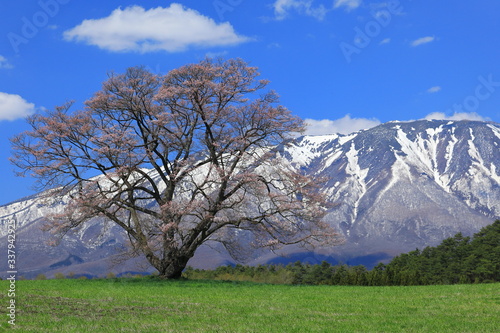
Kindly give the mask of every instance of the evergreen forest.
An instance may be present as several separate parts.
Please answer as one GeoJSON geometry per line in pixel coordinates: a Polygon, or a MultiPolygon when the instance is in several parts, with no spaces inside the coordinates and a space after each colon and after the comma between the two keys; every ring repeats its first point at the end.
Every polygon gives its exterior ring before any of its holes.
{"type": "Polygon", "coordinates": [[[370,271],[363,266],[332,265],[325,261],[320,264],[304,264],[299,261],[286,266],[276,265],[245,266],[241,265],[229,266],[221,266],[214,270],[202,270],[189,267],[184,271],[184,277],[189,279],[232,280],[271,283],[321,285],[391,286],[485,283],[500,282],[500,219],[492,224],[483,228],[471,237],[467,237],[459,233],[453,237],[443,240],[438,246],[415,250],[395,257],[388,264],[380,263],[370,271]]]}

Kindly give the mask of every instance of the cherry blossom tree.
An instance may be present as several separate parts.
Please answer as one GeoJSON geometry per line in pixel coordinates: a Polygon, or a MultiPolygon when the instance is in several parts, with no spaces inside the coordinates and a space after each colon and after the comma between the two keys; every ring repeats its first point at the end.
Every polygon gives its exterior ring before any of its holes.
{"type": "Polygon", "coordinates": [[[269,81],[258,80],[258,70],[240,59],[222,60],[208,59],[170,71],[167,75],[155,75],[140,67],[130,68],[123,74],[111,74],[100,91],[87,101],[83,109],[71,112],[72,102],[50,111],[28,117],[30,129],[11,139],[14,150],[12,160],[20,169],[20,173],[35,176],[39,186],[52,196],[58,195],[70,199],[64,211],[48,217],[47,229],[60,236],[96,217],[103,218],[120,226],[128,234],[133,251],[144,256],[163,278],[178,278],[198,247],[207,242],[220,242],[234,257],[254,247],[276,248],[288,244],[312,245],[336,243],[337,235],[324,220],[326,203],[317,192],[317,182],[296,171],[279,153],[295,134],[304,130],[304,122],[280,104],[276,93],[265,89],[269,81]],[[248,241],[239,241],[243,234],[248,241]]]}

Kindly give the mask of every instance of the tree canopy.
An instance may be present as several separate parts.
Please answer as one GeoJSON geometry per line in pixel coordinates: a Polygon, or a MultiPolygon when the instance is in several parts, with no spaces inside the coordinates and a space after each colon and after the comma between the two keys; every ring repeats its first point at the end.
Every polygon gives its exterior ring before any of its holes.
{"type": "Polygon", "coordinates": [[[14,153],[12,160],[20,169],[20,174],[29,174],[37,178],[39,187],[51,196],[63,196],[70,200],[63,212],[50,216],[47,228],[60,236],[93,218],[100,217],[117,224],[128,234],[133,252],[144,255],[163,277],[177,278],[200,245],[208,241],[220,242],[235,257],[253,247],[266,246],[272,248],[286,244],[316,245],[337,243],[337,235],[324,220],[326,203],[316,191],[316,182],[297,171],[279,156],[279,150],[295,133],[303,131],[305,123],[280,104],[276,93],[265,89],[269,81],[257,79],[259,72],[240,59],[220,60],[208,59],[169,71],[166,75],[154,75],[142,67],[128,68],[124,74],[111,74],[100,90],[86,102],[84,109],[71,111],[72,102],[50,111],[36,114],[27,119],[32,129],[12,138],[14,153]]]}

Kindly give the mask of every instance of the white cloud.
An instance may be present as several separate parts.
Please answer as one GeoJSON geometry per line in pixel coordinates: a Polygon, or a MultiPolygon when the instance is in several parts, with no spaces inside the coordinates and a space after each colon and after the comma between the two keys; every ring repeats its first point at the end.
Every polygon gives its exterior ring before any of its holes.
{"type": "Polygon", "coordinates": [[[434,41],[437,39],[433,36],[426,36],[428,37],[423,37],[415,40],[411,42],[411,46],[414,47],[429,43],[434,41]]]}
{"type": "Polygon", "coordinates": [[[454,113],[453,115],[449,116],[442,112],[435,112],[426,116],[424,119],[429,120],[450,120],[457,121],[464,120],[485,121],[489,121],[490,119],[486,117],[484,117],[474,112],[468,113],[464,112],[460,113],[454,113]]]}
{"type": "Polygon", "coordinates": [[[334,8],[337,8],[344,7],[348,10],[352,10],[357,8],[361,5],[362,1],[363,0],[335,0],[334,3],[334,8]]]}
{"type": "Polygon", "coordinates": [[[426,91],[429,93],[435,93],[439,92],[442,88],[439,86],[435,86],[430,88],[426,91]]]}
{"type": "Polygon", "coordinates": [[[7,59],[1,55],[0,56],[0,69],[10,69],[14,67],[9,63],[7,59]]]}
{"type": "Polygon", "coordinates": [[[28,102],[19,95],[11,94],[0,92],[0,120],[14,120],[28,116],[35,112],[35,105],[28,102]]]}
{"type": "Polygon", "coordinates": [[[147,10],[137,5],[129,7],[115,9],[108,17],[97,19],[84,20],[81,24],[69,30],[65,31],[64,36],[66,40],[83,42],[112,52],[138,52],[142,53],[158,51],[177,52],[183,51],[191,47],[205,47],[228,46],[236,45],[250,40],[249,38],[237,34],[231,24],[227,22],[218,24],[214,20],[180,4],[173,3],[167,8],[159,7],[147,10]]]}
{"type": "Polygon", "coordinates": [[[382,123],[379,120],[374,118],[370,119],[362,118],[351,118],[349,114],[342,118],[334,120],[324,119],[323,120],[305,119],[305,121],[308,125],[305,135],[321,135],[338,133],[343,134],[348,134],[364,129],[372,128],[382,123]]]}
{"type": "Polygon", "coordinates": [[[379,44],[379,45],[388,44],[392,41],[391,40],[390,38],[386,38],[382,40],[379,44]]]}
{"type": "Polygon", "coordinates": [[[313,0],[276,0],[273,5],[276,19],[281,20],[285,19],[288,15],[291,10],[294,10],[300,14],[313,17],[319,20],[323,20],[329,10],[322,5],[314,7],[313,4],[313,0]]]}
{"type": "MultiPolygon", "coordinates": [[[[325,119],[321,120],[309,119],[305,119],[306,124],[308,125],[305,134],[306,135],[349,134],[362,130],[372,128],[381,124],[379,120],[375,118],[367,119],[369,118],[353,118],[348,114],[343,117],[335,120],[325,119]]],[[[482,116],[474,112],[466,113],[455,113],[450,116],[442,112],[435,112],[428,115],[422,119],[429,120],[443,120],[458,121],[462,120],[485,121],[489,121],[490,119],[482,116]]]]}

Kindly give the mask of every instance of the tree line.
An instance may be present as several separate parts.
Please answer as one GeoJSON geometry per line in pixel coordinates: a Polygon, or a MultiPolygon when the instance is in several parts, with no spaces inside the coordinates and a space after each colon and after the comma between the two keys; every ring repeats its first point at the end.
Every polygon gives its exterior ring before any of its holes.
{"type": "Polygon", "coordinates": [[[325,261],[320,264],[305,264],[298,261],[289,265],[231,266],[221,266],[214,270],[202,270],[189,267],[184,271],[184,277],[191,279],[208,279],[249,281],[267,283],[326,285],[390,286],[399,285],[417,285],[479,283],[500,282],[500,219],[492,224],[483,228],[472,237],[466,237],[459,233],[442,241],[438,246],[419,249],[394,257],[388,264],[380,263],[370,271],[363,266],[332,265],[325,261]]]}

